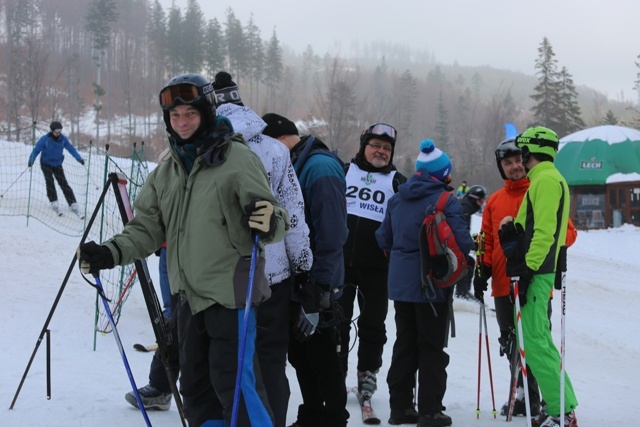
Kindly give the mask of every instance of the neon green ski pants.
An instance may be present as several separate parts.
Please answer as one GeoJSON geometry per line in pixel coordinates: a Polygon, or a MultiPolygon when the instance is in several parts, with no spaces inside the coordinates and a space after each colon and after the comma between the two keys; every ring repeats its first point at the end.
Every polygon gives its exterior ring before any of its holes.
{"type": "MultiPolygon", "coordinates": [[[[551,292],[556,274],[545,274],[535,275],[527,291],[527,303],[521,309],[521,314],[526,362],[538,382],[542,397],[547,404],[547,413],[553,416],[560,416],[560,375],[561,359],[560,354],[552,339],[547,311],[551,292]]],[[[569,412],[576,408],[578,403],[569,377],[565,370],[565,412],[569,412]]],[[[515,315],[517,321],[517,313],[515,315]]]]}

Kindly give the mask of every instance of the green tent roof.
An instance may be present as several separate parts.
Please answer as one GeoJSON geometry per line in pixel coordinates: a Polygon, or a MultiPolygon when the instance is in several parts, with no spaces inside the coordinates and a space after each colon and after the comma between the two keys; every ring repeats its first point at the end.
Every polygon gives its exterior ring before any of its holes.
{"type": "Polygon", "coordinates": [[[640,131],[634,129],[618,126],[607,125],[585,129],[569,135],[561,139],[558,154],[555,161],[556,166],[564,176],[569,185],[602,185],[613,182],[640,181],[640,131]]]}

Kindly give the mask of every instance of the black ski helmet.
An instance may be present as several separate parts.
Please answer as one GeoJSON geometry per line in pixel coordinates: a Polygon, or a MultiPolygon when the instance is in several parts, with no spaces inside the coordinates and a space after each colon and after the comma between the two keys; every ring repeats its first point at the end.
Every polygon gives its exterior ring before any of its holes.
{"type": "Polygon", "coordinates": [[[393,163],[393,156],[395,151],[395,147],[397,139],[397,130],[392,126],[385,123],[374,123],[362,132],[360,138],[360,147],[357,155],[362,159],[365,159],[364,152],[368,142],[372,138],[377,138],[389,142],[393,148],[389,158],[389,163],[393,163]]]}
{"type": "Polygon", "coordinates": [[[52,121],[50,125],[50,129],[51,131],[58,130],[62,130],[63,126],[62,125],[59,121],[52,121]]]}
{"type": "Polygon", "coordinates": [[[468,192],[465,195],[465,196],[478,200],[486,198],[488,193],[485,187],[480,185],[473,185],[473,186],[469,188],[468,192]]]}
{"type": "Polygon", "coordinates": [[[202,124],[200,129],[204,130],[211,129],[215,126],[216,120],[215,96],[213,86],[210,82],[201,75],[193,73],[189,73],[173,77],[159,93],[159,102],[162,109],[165,123],[169,132],[173,135],[175,135],[170,123],[169,115],[169,111],[177,105],[190,105],[199,110],[202,115],[202,124]]]}
{"type": "Polygon", "coordinates": [[[497,166],[503,180],[507,180],[508,179],[505,174],[501,164],[502,159],[522,154],[522,150],[516,145],[515,141],[515,137],[511,137],[504,140],[500,143],[495,151],[495,154],[497,166]]]}

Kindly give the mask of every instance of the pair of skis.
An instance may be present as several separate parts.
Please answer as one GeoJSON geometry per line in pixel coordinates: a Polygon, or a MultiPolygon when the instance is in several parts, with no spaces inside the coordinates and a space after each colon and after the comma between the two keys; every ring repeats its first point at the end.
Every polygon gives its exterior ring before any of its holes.
{"type": "Polygon", "coordinates": [[[359,392],[358,387],[351,387],[346,391],[353,393],[357,397],[359,404],[361,408],[362,422],[367,425],[377,425],[381,424],[381,419],[377,415],[374,410],[371,404],[371,399],[364,396],[359,392]]]}

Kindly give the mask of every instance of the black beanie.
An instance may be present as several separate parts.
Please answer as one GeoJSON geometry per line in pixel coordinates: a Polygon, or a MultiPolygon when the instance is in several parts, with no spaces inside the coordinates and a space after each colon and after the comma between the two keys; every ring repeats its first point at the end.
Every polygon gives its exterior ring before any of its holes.
{"type": "Polygon", "coordinates": [[[299,135],[298,130],[296,126],[293,122],[286,118],[277,114],[273,113],[268,113],[261,117],[267,123],[267,127],[263,130],[263,134],[277,139],[279,137],[285,135],[299,135]]]}
{"type": "Polygon", "coordinates": [[[232,79],[231,75],[225,71],[221,71],[216,74],[213,84],[215,94],[216,106],[219,106],[226,103],[232,103],[237,105],[244,106],[241,100],[237,84],[232,79]]]}
{"type": "Polygon", "coordinates": [[[52,121],[50,125],[50,129],[51,131],[58,130],[62,130],[63,126],[62,125],[59,121],[52,121]]]}

